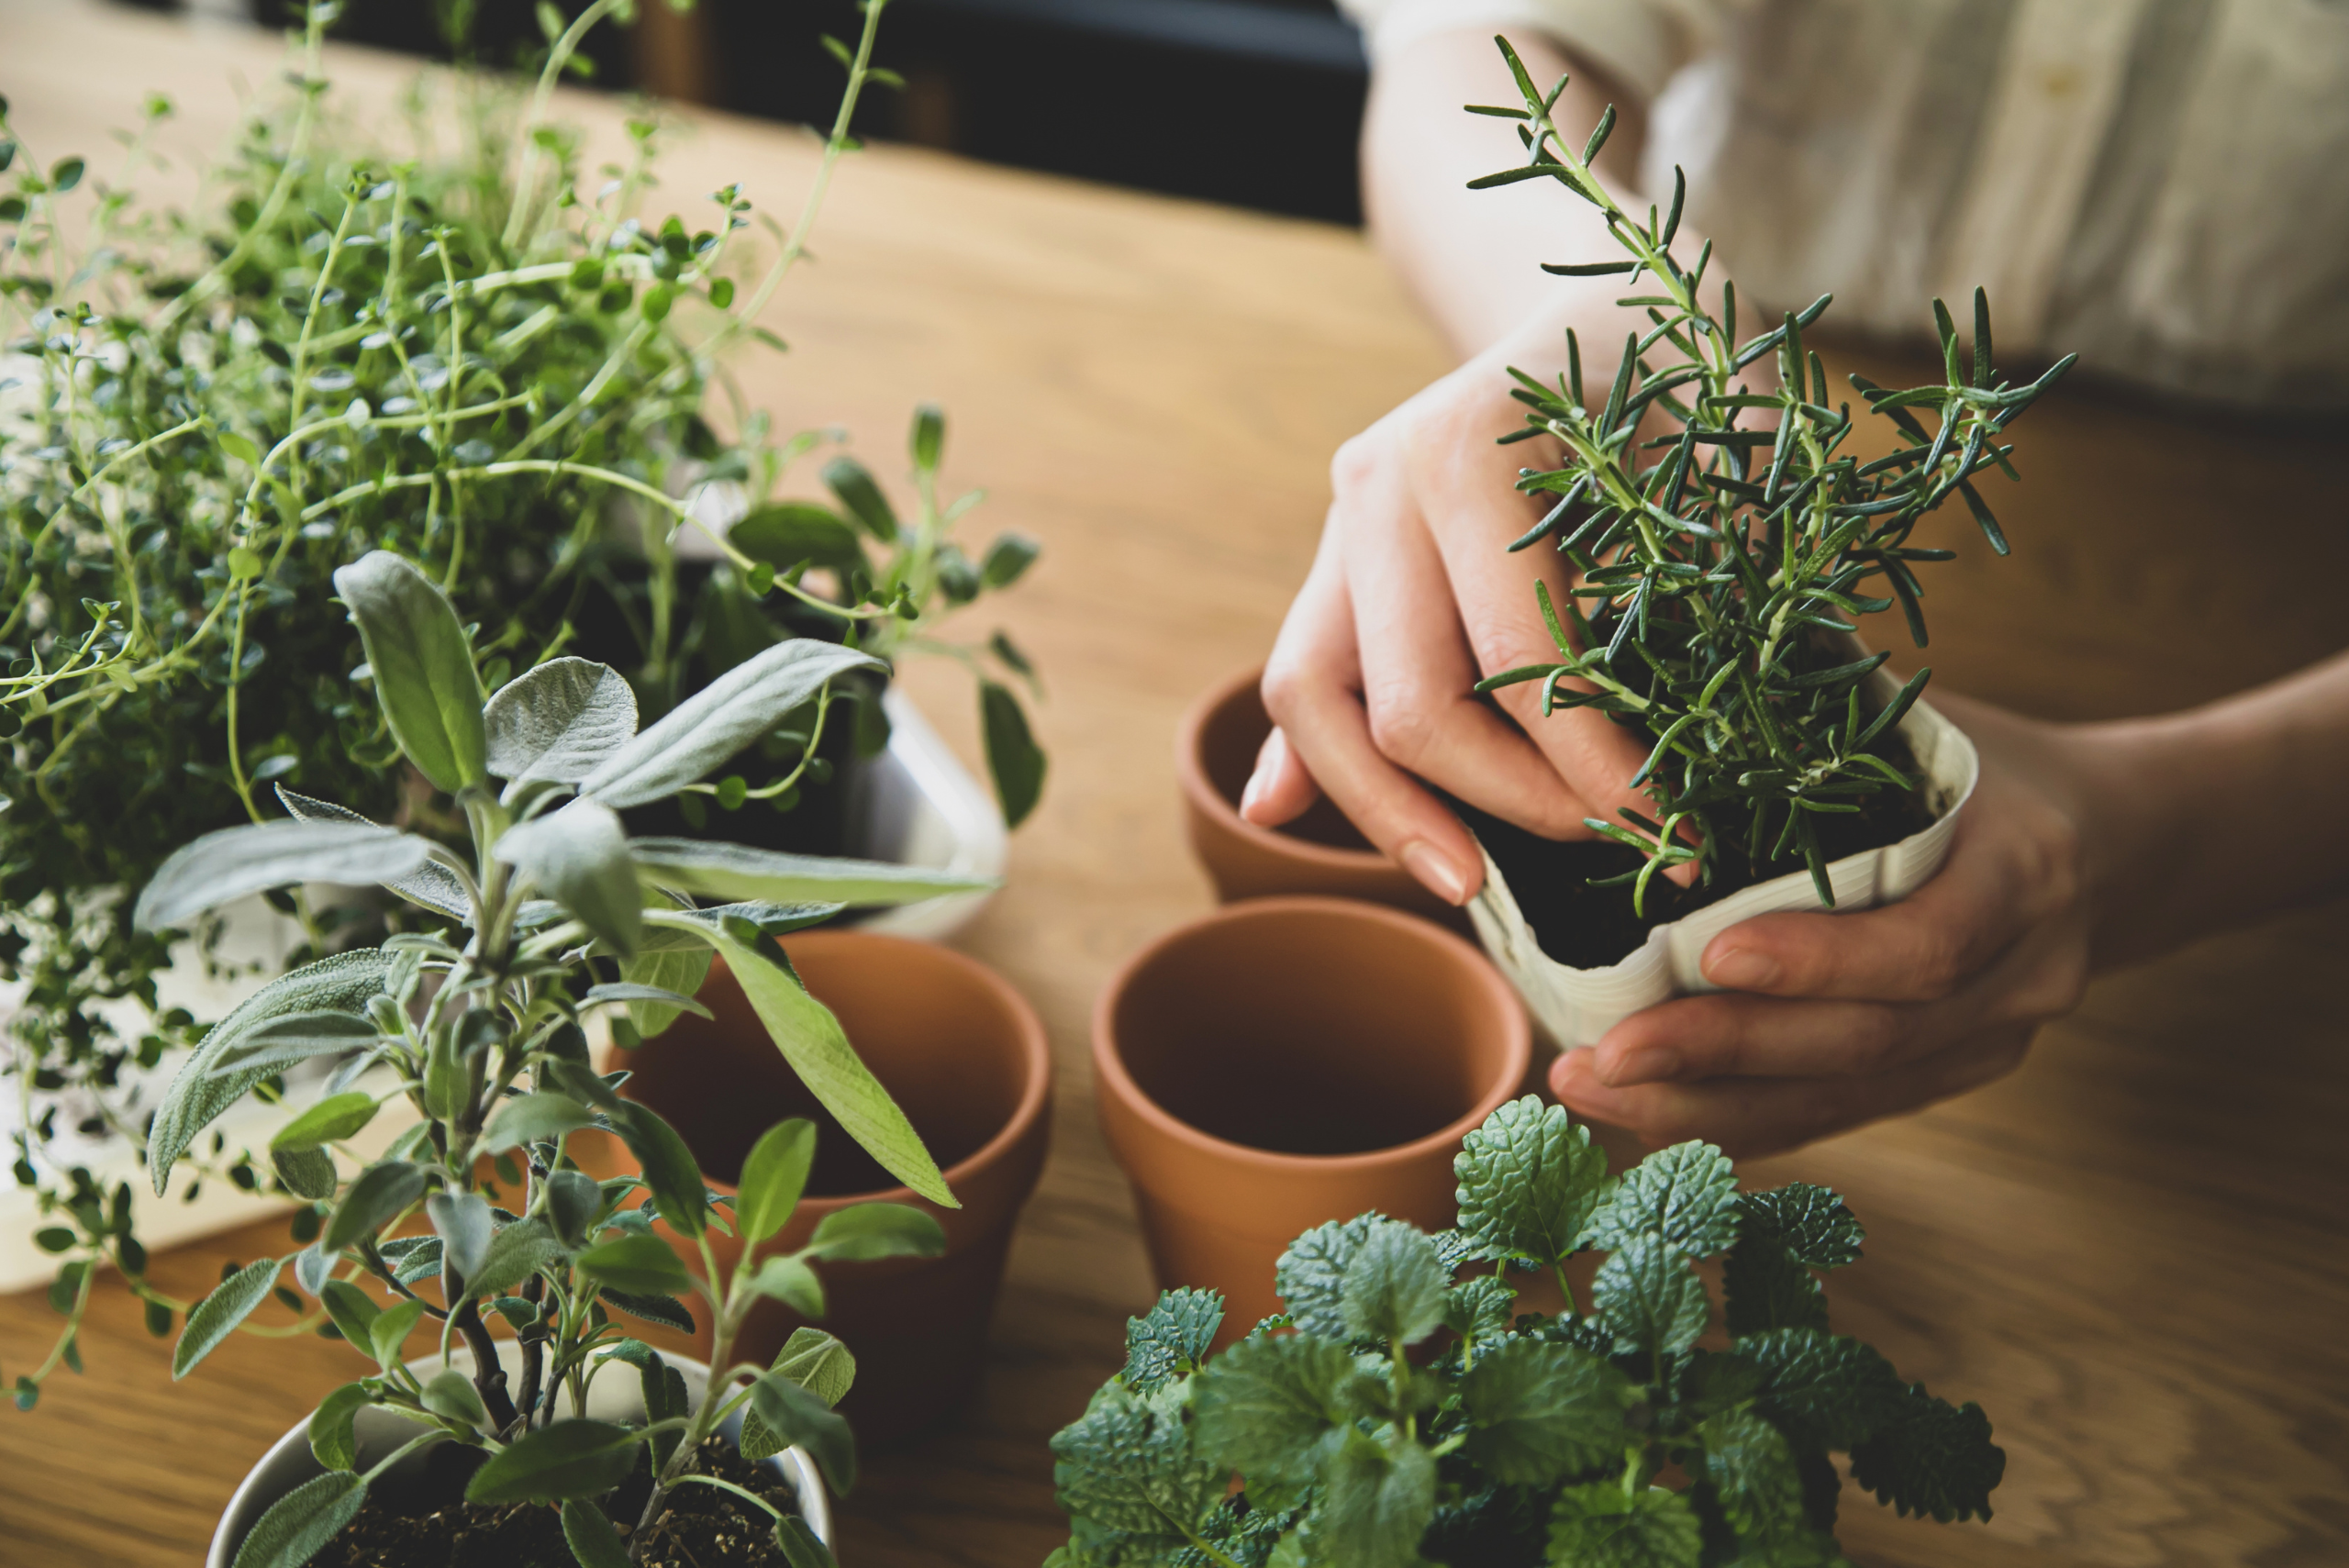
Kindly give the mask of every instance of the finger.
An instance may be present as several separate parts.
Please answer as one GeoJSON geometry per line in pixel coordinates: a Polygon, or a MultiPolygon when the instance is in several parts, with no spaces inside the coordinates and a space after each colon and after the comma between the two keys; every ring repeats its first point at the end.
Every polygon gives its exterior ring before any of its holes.
{"type": "Polygon", "coordinates": [[[1398,462],[1379,462],[1371,472],[1341,472],[1333,517],[1343,518],[1347,590],[1353,610],[1365,705],[1374,742],[1389,761],[1467,802],[1535,834],[1553,839],[1586,837],[1587,806],[1518,728],[1475,697],[1473,688],[1478,677],[1439,551],[1408,492],[1398,462]]]}
{"type": "Polygon", "coordinates": [[[1313,780],[1368,839],[1438,896],[1456,906],[1473,896],[1482,881],[1482,860],[1473,840],[1455,816],[1375,749],[1361,697],[1355,632],[1333,531],[1326,530],[1314,566],[1293,605],[1266,668],[1263,689],[1267,708],[1313,780]]]}
{"type": "Polygon", "coordinates": [[[1583,1117],[1631,1129],[1653,1147],[1701,1137],[1741,1159],[1775,1152],[1885,1118],[1913,1111],[1995,1080],[2021,1064],[2036,1026],[2007,1026],[1966,1039],[1895,1071],[1865,1077],[1797,1079],[1715,1078],[1697,1083],[1648,1084],[1624,1089],[1608,1085],[1595,1076],[1589,1051],[1569,1051],[1552,1066],[1551,1085],[1558,1099],[1583,1117]]]}
{"type": "Polygon", "coordinates": [[[1765,916],[1730,928],[1709,944],[1701,962],[1707,980],[1726,988],[1771,995],[1898,1001],[1930,1001],[1953,995],[2054,909],[2071,903],[2076,880],[2067,856],[2023,851],[2013,836],[2027,829],[2010,820],[1995,821],[1978,806],[1959,819],[1948,859],[1940,872],[1908,899],[1876,908],[1845,914],[1806,913],[1765,916]]]}
{"type": "Polygon", "coordinates": [[[1251,776],[1243,790],[1238,810],[1243,819],[1259,826],[1275,828],[1300,816],[1320,798],[1319,787],[1281,728],[1275,727],[1266,737],[1251,776]]]}

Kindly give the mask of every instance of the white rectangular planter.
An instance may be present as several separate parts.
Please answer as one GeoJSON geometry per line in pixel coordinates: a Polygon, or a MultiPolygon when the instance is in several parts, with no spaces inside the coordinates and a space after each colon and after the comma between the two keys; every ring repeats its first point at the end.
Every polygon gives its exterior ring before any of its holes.
{"type": "MultiPolygon", "coordinates": [[[[1613,966],[1584,970],[1560,963],[1544,953],[1499,870],[1486,853],[1484,887],[1468,907],[1483,945],[1523,996],[1538,1025],[1563,1049],[1591,1045],[1631,1013],[1674,997],[1716,991],[1700,974],[1701,957],[1711,939],[1736,923],[1765,914],[1824,909],[1806,869],[1736,893],[1682,919],[1652,928],[1643,945],[1613,966]]],[[[1836,860],[1827,869],[1838,913],[1898,900],[1916,891],[1939,870],[1947,854],[1958,814],[1978,780],[1979,757],[1969,738],[1921,700],[1899,725],[1925,777],[1926,804],[1936,817],[1932,826],[1890,846],[1836,860]]]]}
{"type": "MultiPolygon", "coordinates": [[[[1008,830],[995,799],[961,762],[911,701],[893,684],[883,693],[883,706],[892,728],[885,752],[852,773],[856,795],[850,806],[850,820],[861,825],[858,841],[848,848],[852,855],[967,875],[999,878],[1008,860],[1008,830]]],[[[952,895],[875,911],[858,922],[861,929],[941,941],[967,924],[994,894],[990,890],[952,895]]]]}

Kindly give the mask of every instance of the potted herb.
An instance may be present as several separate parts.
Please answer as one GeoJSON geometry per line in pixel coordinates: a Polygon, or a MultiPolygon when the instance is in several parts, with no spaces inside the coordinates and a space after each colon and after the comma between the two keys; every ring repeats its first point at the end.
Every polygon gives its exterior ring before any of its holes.
{"type": "MultiPolygon", "coordinates": [[[[729,1218],[717,1208],[674,1129],[591,1069],[580,1021],[592,1010],[645,1004],[690,1008],[691,999],[641,981],[598,982],[593,958],[637,965],[674,951],[723,953],[777,1051],[859,1146],[920,1195],[948,1209],[956,1202],[903,1114],[853,1053],[832,1014],[801,989],[773,938],[856,900],[916,898],[963,884],[887,865],[785,857],[723,843],[629,839],[618,812],[693,784],[866,656],[817,640],[780,644],[640,732],[632,695],[615,671],[570,659],[542,664],[484,698],[473,651],[449,599],[410,562],[379,550],[334,574],[370,661],[381,718],[402,756],[463,816],[469,853],[283,789],[293,817],[209,833],[173,854],[139,896],[135,926],[160,932],[250,892],[307,881],[380,884],[454,929],[414,932],[318,960],[264,985],[204,1039],[164,1095],[148,1145],[159,1192],[184,1151],[227,1108],[296,1062],[333,1058],[342,1083],[380,1063],[395,1076],[388,1094],[342,1089],[291,1118],[270,1141],[277,1179],[314,1205],[318,1232],[299,1252],[248,1264],[187,1313],[173,1363],[183,1377],[275,1290],[285,1273],[377,1370],[329,1396],[306,1429],[323,1473],[286,1492],[252,1520],[231,1562],[298,1568],[359,1518],[371,1491],[409,1454],[452,1444],[479,1453],[462,1494],[474,1506],[561,1505],[561,1532],[584,1565],[686,1562],[663,1543],[670,1493],[690,1481],[724,1418],[749,1408],[748,1453],[804,1442],[835,1487],[852,1480],[854,1451],[827,1399],[789,1374],[732,1361],[734,1339],[753,1300],[771,1295],[821,1312],[822,1288],[809,1263],[935,1252],[944,1242],[931,1216],[899,1205],[863,1205],[829,1216],[800,1249],[759,1259],[754,1250],[787,1225],[816,1155],[814,1125],[796,1118],[768,1129],[747,1156],[729,1218]],[[698,1398],[614,1317],[673,1322],[689,1288],[710,1304],[714,1372],[698,1398]],[[643,1373],[644,1420],[626,1427],[587,1416],[589,1385],[617,1360],[643,1373]],[[714,1228],[739,1237],[738,1265],[692,1281],[668,1245],[646,1234],[655,1216],[707,1248],[714,1228]],[[568,1138],[609,1129],[642,1161],[642,1176],[598,1183],[565,1156],[568,1138]],[[397,1098],[418,1117],[385,1155],[352,1171],[334,1151],[397,1098]],[[395,1411],[417,1429],[359,1469],[352,1422],[368,1409],[395,1411]],[[604,1504],[645,1468],[638,1518],[613,1520],[604,1504]],[[408,1363],[409,1335],[429,1320],[438,1350],[408,1363]],[[501,1352],[491,1322],[507,1324],[517,1349],[501,1352]],[[739,900],[695,908],[678,892],[739,900]]],[[[828,1560],[797,1518],[723,1477],[702,1477],[772,1514],[779,1562],[828,1560]]]]}
{"type": "MultiPolygon", "coordinates": [[[[143,1236],[185,1234],[183,1201],[240,1190],[291,1196],[236,1129],[184,1153],[170,1207],[143,1195],[137,1168],[163,1078],[255,978],[417,924],[398,900],[325,904],[293,888],[201,917],[178,947],[132,924],[134,895],[176,846],[202,832],[273,815],[279,784],[455,844],[466,828],[387,742],[364,689],[368,661],[327,594],[333,571],[378,544],[426,563],[475,636],[490,684],[600,641],[651,721],[793,634],[918,653],[967,584],[1008,584],[1033,550],[1014,539],[973,562],[946,532],[969,504],[936,496],[940,420],[918,423],[918,517],[892,544],[868,540],[870,580],[801,555],[765,501],[833,436],[779,437],[755,411],[723,406],[725,356],[769,335],[752,320],[803,252],[872,66],[882,3],[868,6],[814,190],[769,257],[748,255],[763,218],[739,188],[717,192],[704,217],[644,216],[662,128],[651,113],[629,120],[629,156],[600,187],[581,176],[578,137],[547,114],[586,30],[631,6],[596,0],[551,35],[527,103],[495,76],[423,77],[406,108],[418,126],[454,123],[425,156],[362,141],[338,118],[321,47],[334,6],[307,6],[288,84],[206,179],[207,205],[193,214],[143,212],[129,189],[171,106],[156,98],[115,185],[82,160],[44,151],[0,111],[0,980],[9,983],[7,1120],[21,1224],[53,1258],[64,1321],[54,1352],[17,1385],[23,1402],[69,1353],[100,1262],[114,1264],[162,1322],[186,1307],[145,1284],[143,1236]],[[698,595],[674,548],[681,534],[725,533],[722,495],[753,507],[718,569],[732,596],[698,595]],[[765,629],[729,644],[719,603],[747,603],[765,629]]],[[[781,822],[795,796],[850,788],[859,769],[824,748],[876,741],[880,669],[854,665],[753,742],[740,774],[700,783],[717,825],[781,822]]],[[[981,687],[1009,815],[1032,803],[1042,768],[1010,690],[992,676],[981,687]]],[[[998,672],[1025,667],[1002,641],[956,652],[998,672]]]]}
{"type": "Polygon", "coordinates": [[[1655,1151],[1620,1177],[1564,1110],[1529,1096],[1497,1110],[1461,1145],[1458,1227],[1434,1234],[1372,1212],[1300,1235],[1278,1264],[1286,1312],[1210,1357],[1223,1304],[1210,1293],[1175,1289],[1130,1326],[1128,1364],[1053,1440],[1056,1485],[1073,1532],[1048,1568],[1208,1562],[1224,1568],[1411,1568],[1434,1562],[1489,1568],[1694,1568],[1717,1562],[1793,1568],[1842,1561],[1832,1535],[1841,1485],[1831,1453],[1848,1452],[1854,1480],[1904,1514],[1987,1518],[2005,1461],[1978,1407],[1954,1407],[1902,1380],[1875,1349],[1831,1332],[1818,1272],[1857,1258],[1863,1230],[1835,1194],[1804,1183],[1745,1193],[1719,1149],[1695,1141],[1655,1151]],[[1564,1311],[1518,1315],[1510,1271],[1548,1273],[1566,1295],[1564,1311]],[[1583,1251],[1607,1254],[1578,1312],[1565,1268],[1583,1251]],[[1698,1262],[1720,1263],[1723,1339],[1698,1262]]]}
{"type": "Polygon", "coordinates": [[[1703,984],[1698,962],[1711,935],[1751,914],[1797,907],[1851,907],[1908,895],[1938,869],[1978,765],[1966,738],[1920,701],[1930,669],[1898,685],[1854,639],[1857,617],[1900,606],[1916,646],[1926,645],[1916,568],[1951,554],[1909,542],[1922,517],[1961,500],[1998,553],[2009,547],[1976,482],[1992,469],[2015,477],[2002,433],[2073,361],[2067,357],[2029,384],[2010,384],[1996,372],[1987,302],[1977,289],[1969,353],[1944,306],[1934,305],[1944,381],[1897,393],[1853,377],[1868,410],[1890,422],[1894,450],[1871,461],[1855,452],[1854,407],[1834,402],[1820,357],[1804,345],[1826,296],[1741,342],[1734,284],[1709,282],[1709,245],[1690,264],[1674,251],[1683,192],[1643,218],[1619,206],[1591,167],[1614,122],[1611,109],[1578,150],[1550,117],[1557,93],[1542,94],[1503,40],[1523,104],[1472,110],[1516,122],[1527,161],[1473,183],[1475,186],[1551,179],[1602,212],[1623,259],[1546,267],[1564,275],[1618,274],[1653,326],[1628,337],[1609,381],[1585,380],[1580,343],[1568,333],[1569,370],[1550,383],[1515,371],[1527,423],[1506,439],[1556,457],[1522,469],[1518,487],[1545,510],[1511,549],[1553,548],[1568,564],[1575,586],[1558,601],[1538,588],[1556,657],[1489,676],[1478,690],[1540,682],[1542,714],[1587,706],[1634,730],[1651,754],[1633,782],[1652,805],[1589,824],[1599,843],[1551,844],[1476,812],[1464,813],[1486,851],[1488,875],[1473,910],[1481,935],[1563,1044],[1590,1043],[1629,1011],[1703,984]]]}

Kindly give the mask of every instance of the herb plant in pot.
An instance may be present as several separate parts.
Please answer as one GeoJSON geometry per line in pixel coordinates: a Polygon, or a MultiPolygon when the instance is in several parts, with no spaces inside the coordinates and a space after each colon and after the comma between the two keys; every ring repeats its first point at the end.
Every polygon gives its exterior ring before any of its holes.
{"type": "Polygon", "coordinates": [[[1833,1535],[1842,1481],[1831,1454],[1847,1452],[1854,1481],[1904,1514],[1987,1518],[2005,1460],[1979,1407],[1932,1397],[1865,1343],[1832,1333],[1817,1273],[1855,1260],[1864,1232],[1837,1195],[1809,1184],[1743,1192],[1720,1151],[1695,1141],[1664,1149],[1612,1179],[1606,1156],[1562,1110],[1529,1097],[1499,1108],[1460,1145],[1457,1226],[1435,1232],[1373,1212],[1300,1234],[1277,1263],[1284,1312],[1214,1355],[1227,1306],[1208,1292],[1174,1290],[1130,1327],[1127,1365],[1054,1440],[1055,1479],[1073,1532],[1046,1568],[1212,1564],[1219,1568],[1806,1568],[1843,1562],[1833,1535]],[[1603,1252],[1584,1310],[1519,1314],[1510,1273],[1526,1269],[1564,1279],[1569,1259],[1603,1252]],[[1724,1333],[1697,1262],[1719,1261],[1724,1333]]]}
{"type": "MultiPolygon", "coordinates": [[[[1041,1173],[1051,1138],[1052,1062],[1041,1019],[1007,981],[975,961],[941,946],[859,929],[809,931],[791,939],[793,971],[810,996],[834,1012],[865,1065],[891,1094],[943,1171],[960,1207],[935,1206],[832,1129],[831,1118],[766,1041],[743,985],[723,962],[711,963],[692,1011],[632,1019],[642,1043],[611,1050],[605,1065],[627,1071],[622,1096],[650,1107],[678,1130],[713,1191],[732,1191],[763,1129],[781,1117],[807,1117],[826,1134],[798,1212],[778,1244],[796,1246],[837,1211],[878,1201],[910,1206],[932,1214],[945,1240],[940,1255],[887,1262],[829,1276],[818,1291],[757,1303],[742,1324],[739,1353],[760,1360],[820,1318],[858,1357],[862,1374],[844,1408],[866,1441],[888,1442],[931,1428],[959,1408],[975,1389],[1014,1225],[1041,1173]]],[[[582,1164],[602,1175],[634,1169],[623,1140],[607,1136],[577,1145],[582,1164]]],[[[662,1226],[692,1271],[704,1268],[697,1242],[662,1226]]],[[[721,1235],[709,1242],[719,1269],[731,1267],[731,1243],[721,1235]]],[[[696,1328],[707,1334],[708,1312],[696,1310],[696,1328]]]]}
{"type": "Polygon", "coordinates": [[[379,884],[433,917],[433,928],[325,958],[265,984],[203,1040],[163,1098],[150,1140],[156,1185],[217,1116],[293,1062],[331,1058],[343,1083],[380,1062],[396,1074],[387,1095],[347,1088],[293,1118],[271,1140],[276,1176],[315,1207],[315,1240],[234,1273],[186,1316],[173,1360],[184,1376],[290,1276],[326,1323],[373,1361],[373,1371],[328,1395],[305,1432],[319,1472],[306,1480],[275,1466],[276,1496],[246,1491],[214,1553],[235,1568],[294,1567],[380,1534],[390,1493],[416,1494],[454,1529],[465,1505],[529,1525],[589,1568],[685,1563],[707,1509],[682,1507],[677,1489],[714,1490],[749,1508],[714,1529],[758,1531],[768,1562],[830,1561],[786,1485],[763,1495],[711,1440],[736,1415],[748,1460],[802,1444],[835,1488],[852,1482],[854,1462],[830,1341],[802,1340],[770,1366],[734,1359],[742,1320],[760,1296],[803,1296],[815,1262],[936,1252],[944,1240],[929,1213],[883,1203],[830,1213],[796,1249],[757,1252],[787,1227],[816,1157],[817,1129],[803,1118],[772,1125],[747,1156],[730,1210],[714,1203],[674,1129],[592,1070],[580,1020],[594,1009],[690,1000],[645,982],[598,982],[591,962],[704,947],[748,976],[769,1040],[854,1140],[913,1190],[947,1209],[954,1198],[903,1114],[848,1047],[835,1018],[796,985],[769,929],[791,929],[821,895],[919,896],[964,885],[883,865],[778,857],[734,846],[628,839],[618,812],[698,779],[864,655],[814,640],[782,644],[639,732],[633,698],[615,671],[572,659],[543,663],[484,699],[474,652],[448,597],[403,558],[375,551],[334,575],[371,661],[381,718],[398,751],[462,814],[466,851],[281,789],[294,817],[206,834],[169,859],[138,900],[138,928],[168,931],[225,900],[300,881],[379,884]],[[625,1330],[626,1319],[673,1320],[683,1292],[700,1293],[715,1321],[701,1390],[625,1330]],[[385,1154],[352,1171],[337,1151],[392,1098],[406,1100],[420,1118],[385,1154]],[[596,1129],[616,1133],[640,1156],[642,1175],[597,1182],[567,1156],[568,1140],[596,1129]],[[737,1264],[694,1281],[651,1228],[655,1217],[707,1247],[713,1231],[736,1238],[737,1264]],[[596,1415],[590,1396],[618,1361],[637,1372],[641,1407],[632,1424],[596,1415]],[[698,890],[739,900],[706,909],[677,895],[698,890]]]}
{"type": "Polygon", "coordinates": [[[1343,899],[1295,897],[1241,900],[1165,935],[1128,962],[1103,992],[1095,1013],[1093,1059],[1097,1101],[1107,1140],[1131,1182],[1156,1273],[1163,1285],[1212,1287],[1231,1303],[1230,1334],[1274,1312],[1271,1265],[1299,1229],[1373,1207],[1434,1227],[1452,1212],[1452,1157],[1463,1135],[1524,1086],[1532,1059],[1530,1025],[1510,988],[1467,941],[1428,922],[1379,905],[1343,899]]]}
{"type": "Polygon", "coordinates": [[[1627,339],[1609,385],[1585,382],[1579,345],[1569,333],[1569,372],[1550,384],[1515,371],[1527,424],[1507,438],[1557,459],[1522,469],[1519,488],[1547,509],[1512,549],[1554,548],[1571,567],[1573,588],[1557,600],[1537,585],[1556,657],[1488,676],[1478,690],[1540,682],[1542,714],[1586,706],[1633,730],[1651,754],[1634,781],[1652,805],[1616,822],[1590,820],[1598,843],[1553,844],[1469,810],[1464,813],[1486,851],[1486,882],[1471,908],[1480,934],[1560,1044],[1589,1044],[1631,1011],[1704,985],[1698,962],[1713,934],[1755,914],[1799,908],[1853,908],[1908,895],[1937,871],[1978,769],[1971,742],[1920,699],[1929,669],[1898,684],[1855,640],[1856,617],[1900,605],[1916,645],[1926,644],[1915,568],[1950,554],[1909,542],[1920,517],[1961,499],[1998,552],[2008,546],[1975,482],[1992,468],[2015,476],[2000,435],[2070,364],[2069,357],[2021,386],[1996,373],[1987,299],[1976,290],[1970,354],[1944,307],[1935,303],[1944,383],[1895,393],[1854,377],[1865,405],[1891,423],[1895,450],[1871,461],[1855,454],[1852,405],[1833,405],[1824,368],[1802,336],[1830,304],[1824,297],[1741,344],[1734,284],[1720,283],[1718,314],[1706,303],[1710,246],[1688,267],[1672,250],[1682,203],[1641,219],[1618,206],[1590,167],[1612,124],[1611,110],[1580,151],[1565,139],[1516,54],[1502,43],[1524,103],[1474,110],[1516,121],[1528,161],[1474,183],[1477,186],[1549,178],[1600,209],[1625,259],[1547,268],[1569,275],[1621,274],[1653,328],[1627,339]]]}

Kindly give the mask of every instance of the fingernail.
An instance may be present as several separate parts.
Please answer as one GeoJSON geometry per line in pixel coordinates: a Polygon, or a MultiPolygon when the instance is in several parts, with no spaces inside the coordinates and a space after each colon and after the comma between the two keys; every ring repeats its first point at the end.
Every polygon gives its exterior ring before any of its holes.
{"type": "Polygon", "coordinates": [[[1713,984],[1726,989],[1768,991],[1777,985],[1783,976],[1782,967],[1774,958],[1749,949],[1733,948],[1706,961],[1705,975],[1713,984]]]}
{"type": "Polygon", "coordinates": [[[1611,1065],[1603,1069],[1600,1075],[1609,1085],[1620,1088],[1677,1078],[1682,1069],[1684,1060],[1678,1051],[1669,1047],[1651,1046],[1620,1053],[1613,1057],[1611,1065]]]}
{"type": "Polygon", "coordinates": [[[1264,773],[1261,768],[1250,776],[1243,789],[1238,806],[1239,813],[1244,820],[1252,820],[1252,810],[1264,790],[1264,773]]]}
{"type": "Polygon", "coordinates": [[[1405,869],[1447,903],[1456,906],[1464,904],[1469,895],[1465,876],[1453,862],[1431,845],[1419,840],[1404,847],[1398,857],[1405,869]]]}

